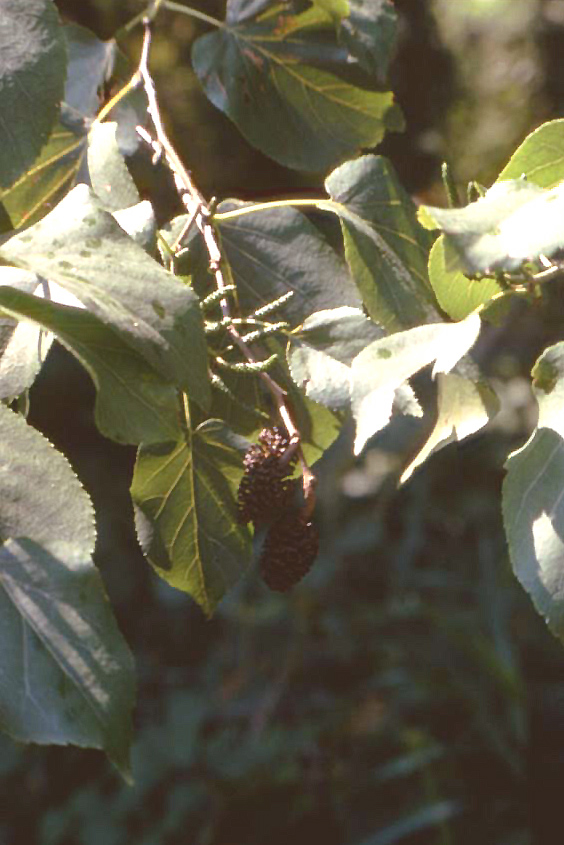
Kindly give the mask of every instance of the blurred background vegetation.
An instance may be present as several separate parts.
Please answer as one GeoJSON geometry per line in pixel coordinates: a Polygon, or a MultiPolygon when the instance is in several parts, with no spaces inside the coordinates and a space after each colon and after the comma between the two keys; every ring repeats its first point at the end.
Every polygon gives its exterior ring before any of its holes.
{"type": "MultiPolygon", "coordinates": [[[[564,778],[564,651],[548,632],[510,571],[501,525],[500,492],[505,456],[527,439],[535,414],[527,379],[532,364],[545,345],[563,337],[562,287],[552,285],[535,307],[516,307],[506,325],[487,330],[477,353],[504,401],[501,416],[484,435],[435,455],[403,490],[396,487],[397,470],[405,456],[400,438],[383,435],[356,461],[351,460],[350,431],[345,433],[320,466],[321,555],[311,574],[288,596],[269,594],[252,571],[208,623],[191,599],[170,589],[147,567],[136,544],[128,495],[133,453],[102,438],[93,426],[93,387],[76,362],[57,346],[32,391],[30,419],[67,455],[95,501],[100,534],[96,554],[121,627],[136,656],[139,679],[133,788],[124,786],[101,754],[69,748],[20,747],[0,738],[0,843],[35,845],[303,845],[313,842],[329,845],[520,845],[560,841],[560,789],[564,778]]],[[[390,79],[407,119],[407,132],[387,138],[379,151],[391,158],[406,188],[419,198],[443,204],[439,163],[448,159],[461,186],[473,178],[488,186],[529,129],[563,113],[564,100],[564,4],[559,0],[395,0],[400,17],[399,44],[390,79]]],[[[155,38],[152,66],[172,137],[205,195],[249,199],[319,194],[322,176],[290,172],[259,155],[206,100],[190,67],[190,44],[206,27],[188,17],[164,13],[155,38]]],[[[56,0],[61,13],[106,39],[143,7],[139,0],[56,0]]],[[[132,163],[143,194],[153,199],[163,220],[179,210],[164,171],[132,163]]],[[[193,0],[193,6],[221,18],[222,0],[193,0]]],[[[136,30],[123,47],[136,59],[141,37],[136,30]]]]}

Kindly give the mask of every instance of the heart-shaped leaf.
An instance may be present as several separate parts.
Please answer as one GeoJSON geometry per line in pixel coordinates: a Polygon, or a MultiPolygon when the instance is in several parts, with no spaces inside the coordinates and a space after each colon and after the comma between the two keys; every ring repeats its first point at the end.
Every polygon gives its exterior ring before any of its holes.
{"type": "Polygon", "coordinates": [[[250,538],[247,528],[239,524],[237,518],[236,491],[243,472],[242,452],[245,442],[238,438],[220,421],[210,420],[193,431],[187,429],[178,440],[141,447],[138,454],[131,490],[136,512],[137,531],[143,551],[160,576],[177,589],[190,593],[209,617],[223,595],[244,573],[250,562],[250,538]]]}
{"type": "Polygon", "coordinates": [[[438,408],[437,421],[426,443],[404,471],[400,480],[402,484],[409,479],[416,468],[423,464],[428,457],[452,442],[460,441],[480,430],[496,415],[499,409],[499,403],[495,394],[487,385],[474,382],[455,373],[439,373],[437,377],[438,399],[438,408]]]}
{"type": "Polygon", "coordinates": [[[302,25],[300,16],[280,7],[261,16],[262,4],[244,4],[228,0],[225,26],[201,37],[194,44],[192,54],[193,66],[211,102],[233,120],[250,143],[280,163],[299,170],[323,171],[363,147],[373,147],[381,141],[386,131],[403,129],[403,121],[391,94],[368,90],[359,87],[327,69],[339,65],[346,69],[347,51],[310,31],[306,12],[302,25]]]}
{"type": "Polygon", "coordinates": [[[129,777],[129,759],[134,682],[133,659],[117,627],[99,574],[91,559],[95,536],[92,505],[65,458],[21,418],[0,404],[0,462],[4,470],[0,475],[0,536],[4,541],[0,549],[0,612],[3,646],[0,655],[0,725],[18,741],[78,745],[104,749],[125,777],[129,777]]]}
{"type": "MultiPolygon", "coordinates": [[[[276,314],[293,325],[300,324],[314,312],[340,306],[360,307],[361,301],[344,262],[326,241],[318,229],[299,211],[291,208],[279,208],[259,210],[237,216],[237,212],[253,207],[234,201],[221,204],[217,218],[217,228],[220,235],[223,255],[233,281],[237,287],[237,298],[241,312],[247,314],[291,292],[292,296],[276,314]]],[[[196,290],[202,295],[210,292],[209,259],[200,238],[195,236],[190,247],[190,265],[196,290]]],[[[184,217],[173,220],[173,228],[166,238],[174,240],[174,233],[180,230],[184,217]]]]}
{"type": "Polygon", "coordinates": [[[56,120],[63,96],[67,61],[63,34],[56,8],[52,0],[3,0],[0,18],[0,115],[0,188],[6,189],[13,185],[21,174],[25,173],[35,161],[48,138],[51,129],[56,120]]]}
{"type": "MultiPolygon", "coordinates": [[[[22,394],[31,387],[42,366],[53,339],[53,335],[41,327],[28,322],[21,322],[6,315],[0,317],[0,398],[11,401],[22,394]]],[[[44,296],[46,292],[46,283],[42,283],[35,274],[8,267],[1,267],[0,272],[0,302],[4,293],[4,286],[8,285],[20,291],[37,296],[44,296]]]]}
{"type": "Polygon", "coordinates": [[[543,188],[552,188],[564,180],[564,161],[561,154],[562,146],[564,142],[564,118],[547,122],[528,135],[512,156],[508,163],[499,175],[497,181],[508,180],[518,180],[524,176],[532,183],[543,188]]]}
{"type": "Polygon", "coordinates": [[[538,425],[528,442],[507,460],[507,476],[503,485],[503,516],[511,560],[515,574],[554,634],[564,643],[564,601],[562,590],[564,571],[564,431],[562,412],[564,397],[564,343],[560,342],[544,351],[533,369],[533,386],[539,409],[538,425]]]}
{"type": "Polygon", "coordinates": [[[343,409],[349,407],[351,395],[351,362],[371,342],[383,336],[383,330],[368,319],[361,310],[348,307],[342,307],[313,314],[290,339],[287,352],[288,362],[293,380],[313,400],[334,409],[343,409]]]}
{"type": "MultiPolygon", "coordinates": [[[[11,277],[14,268],[0,268],[0,310],[16,319],[25,321],[17,324],[18,328],[37,333],[42,329],[47,330],[48,337],[52,337],[51,331],[73,353],[89,372],[97,390],[95,415],[98,428],[102,433],[118,442],[136,444],[176,438],[179,433],[177,395],[173,385],[162,380],[141,355],[124,342],[118,334],[84,309],[58,303],[65,300],[65,291],[52,283],[43,282],[32,276],[43,297],[34,296],[1,284],[4,277],[11,277]]],[[[32,360],[29,366],[30,374],[36,374],[38,351],[38,340],[32,333],[26,353],[32,360]]],[[[0,360],[0,389],[4,385],[1,379],[4,368],[4,355],[0,360]]]]}
{"type": "Polygon", "coordinates": [[[207,351],[198,299],[191,289],[165,270],[126,234],[85,185],[79,185],[65,197],[53,211],[37,224],[4,243],[0,249],[0,254],[7,261],[57,283],[75,296],[95,317],[118,333],[125,343],[146,359],[166,381],[175,383],[189,394],[193,400],[205,406],[209,399],[209,385],[207,367],[207,351]]]}
{"type": "Polygon", "coordinates": [[[549,257],[564,247],[564,235],[560,222],[564,214],[564,185],[546,190],[524,180],[514,180],[496,183],[483,197],[463,208],[445,209],[423,206],[419,211],[421,221],[431,228],[439,228],[446,234],[445,266],[449,273],[458,269],[471,274],[492,272],[496,270],[514,271],[527,261],[533,261],[542,255],[549,257]]]}
{"type": "Polygon", "coordinates": [[[355,454],[359,454],[371,436],[382,429],[389,421],[396,390],[414,374],[435,360],[433,375],[450,371],[472,346],[478,337],[481,323],[478,315],[472,315],[458,323],[441,323],[421,326],[377,340],[365,348],[352,362],[352,408],[356,423],[355,454]]]}
{"type": "Polygon", "coordinates": [[[326,179],[326,188],[333,200],[333,210],[340,216],[345,244],[346,258],[370,317],[391,332],[438,319],[439,315],[429,283],[427,273],[428,255],[433,239],[418,223],[414,204],[402,187],[387,159],[374,156],[364,156],[338,168],[326,179]]]}

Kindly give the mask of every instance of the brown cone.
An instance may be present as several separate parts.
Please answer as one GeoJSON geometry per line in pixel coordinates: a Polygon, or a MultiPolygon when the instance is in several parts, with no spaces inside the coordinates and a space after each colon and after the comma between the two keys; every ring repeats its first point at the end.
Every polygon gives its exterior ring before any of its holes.
{"type": "Polygon", "coordinates": [[[259,566],[262,578],[271,590],[285,592],[301,580],[310,569],[318,553],[319,545],[319,535],[316,527],[301,516],[299,512],[292,511],[282,517],[272,525],[266,536],[259,562],[259,566]]]}
{"type": "Polygon", "coordinates": [[[244,459],[245,471],[238,490],[238,518],[241,523],[261,523],[271,521],[282,510],[286,509],[292,501],[294,484],[288,477],[291,473],[296,460],[295,455],[288,461],[281,460],[290,444],[289,438],[278,427],[264,429],[259,436],[259,444],[253,444],[248,450],[244,459]]]}

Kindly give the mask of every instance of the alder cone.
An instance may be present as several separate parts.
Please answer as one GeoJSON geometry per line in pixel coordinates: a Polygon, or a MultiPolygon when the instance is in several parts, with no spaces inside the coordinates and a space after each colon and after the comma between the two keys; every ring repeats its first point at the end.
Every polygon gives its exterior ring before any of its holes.
{"type": "Polygon", "coordinates": [[[271,521],[277,514],[290,506],[293,496],[294,482],[289,478],[296,460],[295,454],[290,460],[284,461],[283,457],[290,444],[288,436],[278,427],[263,430],[259,435],[259,443],[251,445],[244,457],[244,474],[239,487],[237,499],[238,503],[238,518],[241,523],[261,523],[271,521]]]}
{"type": "Polygon", "coordinates": [[[294,511],[286,514],[273,524],[266,535],[259,563],[261,576],[269,588],[274,591],[285,592],[301,580],[309,571],[317,556],[319,548],[319,535],[316,526],[303,517],[300,513],[294,511]]]}

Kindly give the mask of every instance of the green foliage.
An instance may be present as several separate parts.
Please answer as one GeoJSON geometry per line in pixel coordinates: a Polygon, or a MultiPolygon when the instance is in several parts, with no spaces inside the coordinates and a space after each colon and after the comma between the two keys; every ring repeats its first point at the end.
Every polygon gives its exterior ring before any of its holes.
{"type": "MultiPolygon", "coordinates": [[[[165,133],[151,71],[151,29],[147,24],[139,66],[98,113],[119,57],[114,40],[104,42],[78,26],[62,26],[48,0],[8,5],[0,29],[0,108],[11,115],[0,130],[0,229],[0,383],[3,468],[0,502],[0,575],[5,651],[0,696],[3,728],[19,740],[101,747],[127,778],[134,671],[91,558],[95,538],[90,502],[66,461],[19,415],[55,337],[87,370],[96,388],[96,425],[115,442],[139,446],[130,490],[140,546],[156,573],[172,587],[190,594],[208,617],[261,553],[262,537],[238,523],[236,502],[243,454],[265,423],[285,426],[302,489],[292,506],[308,526],[315,503],[315,466],[351,419],[355,426],[354,454],[400,416],[417,417],[426,434],[403,468],[403,482],[433,453],[482,429],[496,413],[499,403],[478,367],[468,360],[486,316],[502,320],[507,299],[538,294],[539,286],[561,274],[562,120],[543,125],[524,141],[489,192],[462,208],[416,207],[387,159],[370,153],[345,162],[360,150],[372,148],[403,121],[384,82],[395,39],[396,14],[389,0],[317,0],[282,4],[265,0],[228,0],[225,22],[166,0],[148,8],[157,28],[161,10],[190,14],[216,27],[193,42],[192,66],[207,96],[257,149],[289,168],[326,173],[327,197],[252,203],[234,198],[217,204],[202,197],[165,133]],[[186,213],[163,221],[139,190],[126,161],[141,141],[169,170],[186,213]],[[417,392],[409,380],[434,363],[426,389],[417,392]],[[5,47],[16,33],[14,51],[5,47]]],[[[529,443],[509,459],[502,503],[509,548],[516,574],[557,636],[563,637],[561,494],[564,481],[561,441],[561,343],[542,354],[532,374],[541,418],[529,443]]],[[[389,842],[457,816],[460,802],[436,796],[399,823],[392,822],[366,842],[389,842]]],[[[272,513],[272,524],[283,524],[284,514],[272,513]]]]}
{"type": "Polygon", "coordinates": [[[317,29],[325,20],[330,24],[331,16],[321,14],[312,20],[311,14],[295,15],[277,3],[263,12],[265,4],[250,8],[229,0],[225,25],[216,32],[205,35],[195,42],[192,54],[194,68],[211,102],[231,118],[250,143],[280,163],[299,170],[323,171],[362,147],[373,146],[380,142],[387,130],[400,130],[404,122],[391,94],[362,88],[346,79],[349,51],[336,43],[317,37],[317,29]]]}
{"type": "Polygon", "coordinates": [[[242,473],[241,450],[230,430],[218,421],[210,420],[191,431],[189,417],[179,440],[141,447],[138,455],[131,491],[136,510],[138,536],[147,557],[163,578],[174,587],[191,593],[207,615],[211,615],[222,596],[244,573],[250,561],[250,540],[247,530],[237,523],[235,495],[242,473]]]}
{"type": "Polygon", "coordinates": [[[129,777],[130,721],[134,695],[133,660],[113,618],[100,577],[91,557],[96,536],[91,502],[64,457],[22,419],[4,406],[0,406],[2,480],[0,530],[3,543],[0,552],[2,623],[2,682],[0,692],[3,729],[16,739],[44,743],[69,744],[103,748],[125,776],[129,777]]]}
{"type": "Polygon", "coordinates": [[[64,87],[66,68],[65,42],[56,9],[50,0],[29,0],[24,5],[14,0],[8,0],[3,4],[0,31],[0,112],[10,116],[10,121],[3,120],[0,129],[0,188],[9,188],[33,164],[45,142],[56,119],[64,87]]]}

